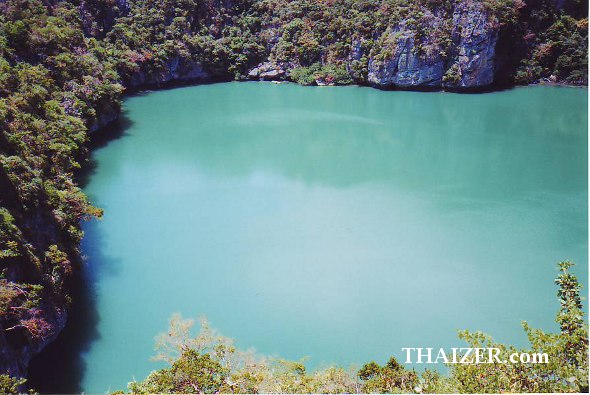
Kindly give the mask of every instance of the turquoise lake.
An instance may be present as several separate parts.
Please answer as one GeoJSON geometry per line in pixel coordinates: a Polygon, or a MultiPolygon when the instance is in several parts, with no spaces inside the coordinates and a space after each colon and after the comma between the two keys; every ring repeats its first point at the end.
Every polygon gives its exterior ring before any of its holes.
{"type": "Polygon", "coordinates": [[[534,86],[484,94],[390,92],[358,87],[302,87],[291,84],[251,83],[222,83],[151,92],[126,98],[124,105],[125,124],[119,136],[93,151],[94,169],[84,189],[94,204],[106,210],[103,220],[86,223],[83,253],[88,256],[87,271],[94,284],[97,337],[83,350],[82,390],[94,394],[126,388],[128,381],[144,379],[149,372],[164,365],[151,361],[155,336],[166,330],[171,314],[180,313],[186,318],[205,316],[220,333],[235,339],[239,347],[256,349],[261,354],[297,359],[308,356],[308,369],[334,363],[345,366],[371,361],[384,362],[392,355],[403,361],[402,347],[462,347],[455,331],[461,329],[482,330],[500,341],[526,345],[520,322],[555,331],[557,261],[571,259],[579,264],[575,270],[585,287],[588,283],[587,184],[587,89],[534,86]]]}

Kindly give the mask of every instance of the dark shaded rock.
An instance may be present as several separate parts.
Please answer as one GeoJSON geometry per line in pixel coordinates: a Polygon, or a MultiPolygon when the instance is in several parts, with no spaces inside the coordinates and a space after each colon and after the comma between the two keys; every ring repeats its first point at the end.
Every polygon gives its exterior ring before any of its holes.
{"type": "Polygon", "coordinates": [[[90,125],[88,129],[91,133],[95,132],[100,129],[119,119],[120,111],[120,106],[116,105],[105,105],[97,111],[97,117],[95,121],[90,125]]]}
{"type": "Polygon", "coordinates": [[[86,35],[99,38],[104,38],[114,25],[119,17],[128,15],[131,9],[128,0],[115,0],[111,2],[101,2],[82,0],[79,6],[79,10],[83,28],[86,35]]]}
{"type": "Polygon", "coordinates": [[[39,317],[48,323],[51,327],[51,332],[45,337],[41,339],[31,339],[24,328],[19,328],[9,331],[0,324],[0,372],[9,374],[14,377],[26,377],[27,371],[30,360],[56,338],[58,334],[62,331],[65,325],[67,317],[66,307],[59,303],[55,303],[49,298],[44,298],[41,310],[43,313],[39,317]]]}
{"type": "Polygon", "coordinates": [[[205,81],[210,79],[211,75],[203,68],[202,64],[196,61],[184,59],[177,56],[168,60],[165,65],[164,69],[159,72],[153,73],[148,73],[141,70],[132,75],[126,85],[130,88],[139,88],[145,86],[157,86],[173,82],[205,81]]]}

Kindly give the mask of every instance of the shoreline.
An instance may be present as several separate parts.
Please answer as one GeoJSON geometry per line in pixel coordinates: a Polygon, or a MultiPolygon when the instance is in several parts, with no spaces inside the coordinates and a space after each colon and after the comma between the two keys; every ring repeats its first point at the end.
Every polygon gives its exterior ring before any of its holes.
{"type": "MultiPolygon", "coordinates": [[[[515,84],[511,85],[491,85],[482,87],[462,89],[422,88],[382,87],[369,84],[361,84],[360,83],[319,85],[315,84],[308,85],[300,84],[294,81],[288,80],[272,80],[250,79],[235,80],[210,78],[212,79],[180,80],[172,80],[167,82],[146,84],[136,87],[126,87],[121,98],[123,100],[128,97],[146,94],[153,91],[157,91],[180,88],[184,88],[202,85],[207,85],[223,83],[263,83],[286,84],[293,84],[305,87],[352,87],[369,88],[387,92],[407,92],[430,93],[443,93],[473,95],[493,93],[507,91],[518,88],[541,86],[550,86],[555,87],[588,89],[589,85],[573,85],[560,82],[540,81],[524,85],[515,84]]],[[[96,129],[89,128],[88,135],[91,139],[95,137],[106,129],[111,128],[121,118],[121,108],[117,109],[116,117],[101,125],[96,129]]],[[[91,141],[88,145],[93,145],[91,141]]],[[[80,172],[85,172],[81,168],[80,172]]]]}

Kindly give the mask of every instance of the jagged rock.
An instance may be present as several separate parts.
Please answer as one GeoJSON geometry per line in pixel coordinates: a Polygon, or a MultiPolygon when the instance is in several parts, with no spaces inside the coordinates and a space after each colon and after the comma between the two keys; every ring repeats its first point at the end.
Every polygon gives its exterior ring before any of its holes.
{"type": "Polygon", "coordinates": [[[259,70],[257,67],[252,69],[248,72],[248,77],[251,79],[256,79],[259,75],[259,70]]]}
{"type": "Polygon", "coordinates": [[[168,69],[168,74],[164,82],[177,81],[181,81],[204,80],[210,78],[210,76],[199,62],[193,61],[183,61],[178,57],[174,57],[167,63],[168,69]]]}
{"type": "Polygon", "coordinates": [[[354,40],[353,42],[351,51],[349,56],[349,60],[354,61],[360,61],[363,55],[363,50],[362,45],[363,47],[363,42],[360,40],[354,40]]]}
{"type": "Polygon", "coordinates": [[[474,2],[475,3],[458,3],[453,13],[453,39],[456,57],[449,68],[455,74],[445,80],[443,86],[449,88],[476,88],[488,86],[494,82],[495,60],[496,45],[498,38],[498,28],[492,23],[490,15],[484,10],[482,4],[474,2]]]}
{"type": "Polygon", "coordinates": [[[131,88],[136,88],[146,86],[160,85],[172,82],[205,81],[211,78],[210,74],[206,71],[200,63],[192,60],[187,60],[177,56],[167,60],[165,69],[158,73],[147,73],[141,70],[132,75],[126,85],[131,88]]]}
{"type": "Polygon", "coordinates": [[[95,121],[88,127],[89,132],[93,133],[115,121],[119,118],[120,112],[120,106],[106,105],[108,106],[104,106],[97,111],[97,117],[95,121]]]}
{"type": "Polygon", "coordinates": [[[333,86],[335,85],[334,82],[328,81],[325,79],[323,78],[319,78],[315,80],[315,84],[318,86],[333,86]]]}
{"type": "Polygon", "coordinates": [[[415,45],[415,32],[402,26],[399,26],[389,30],[385,33],[393,43],[393,55],[383,60],[377,59],[374,55],[369,61],[368,82],[373,85],[385,87],[392,86],[404,88],[419,87],[438,87],[441,85],[444,72],[445,60],[440,56],[433,56],[429,58],[423,55],[419,54],[415,45]]]}
{"type": "MultiPolygon", "coordinates": [[[[424,17],[429,30],[437,33],[424,36],[419,35],[415,24],[409,26],[404,22],[388,28],[380,39],[380,46],[376,47],[370,55],[367,81],[377,87],[424,88],[474,89],[491,85],[494,81],[496,44],[498,40],[498,27],[479,2],[458,2],[450,15],[446,15],[442,12],[426,14],[424,17]],[[450,38],[450,47],[446,48],[433,37],[446,35],[450,38]],[[451,17],[451,30],[447,33],[444,22],[451,17]]],[[[358,45],[353,47],[354,58],[360,59],[358,45]]]]}
{"type": "Polygon", "coordinates": [[[65,326],[67,318],[67,311],[62,303],[55,303],[51,300],[45,299],[43,302],[42,314],[41,318],[51,326],[51,332],[41,339],[32,339],[27,335],[26,330],[19,328],[10,332],[0,324],[0,372],[8,374],[14,377],[26,377],[29,361],[55,339],[65,326]]]}
{"type": "Polygon", "coordinates": [[[286,73],[283,67],[275,64],[271,62],[266,62],[260,64],[256,67],[252,69],[248,72],[248,77],[251,79],[256,79],[266,81],[273,81],[280,80],[284,79],[286,73]]]}
{"type": "Polygon", "coordinates": [[[259,75],[260,79],[265,80],[276,80],[280,78],[281,76],[285,74],[284,70],[268,70],[270,71],[261,72],[259,75]]]}

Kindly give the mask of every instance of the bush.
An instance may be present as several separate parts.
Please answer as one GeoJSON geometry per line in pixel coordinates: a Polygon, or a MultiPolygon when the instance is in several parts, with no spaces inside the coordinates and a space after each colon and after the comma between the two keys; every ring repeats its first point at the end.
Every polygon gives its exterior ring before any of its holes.
{"type": "Polygon", "coordinates": [[[320,63],[316,63],[308,67],[297,67],[291,70],[290,75],[291,80],[302,85],[319,85],[323,84],[328,85],[344,85],[351,84],[352,80],[349,74],[343,66],[327,65],[321,65],[320,63]]]}
{"type": "Polygon", "coordinates": [[[449,364],[449,374],[444,376],[436,372],[427,370],[420,374],[406,368],[393,357],[383,366],[370,361],[355,373],[338,367],[332,367],[309,373],[301,362],[280,360],[257,355],[236,349],[232,340],[219,335],[203,320],[200,333],[192,339],[189,334],[193,322],[176,316],[171,319],[169,331],[160,336],[157,349],[162,351],[157,358],[169,361],[172,367],[151,373],[145,381],[130,383],[130,393],[155,393],[159,392],[186,393],[205,392],[244,393],[475,393],[568,392],[588,392],[588,327],[580,297],[580,283],[570,271],[573,263],[565,261],[559,264],[559,274],[555,282],[559,288],[557,293],[561,306],[556,318],[560,326],[560,333],[547,333],[523,323],[531,348],[523,349],[494,342],[490,336],[479,332],[461,331],[459,336],[470,348],[491,347],[502,349],[502,355],[515,352],[548,353],[549,364],[532,364],[489,363],[485,364],[449,364]]]}

